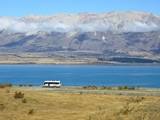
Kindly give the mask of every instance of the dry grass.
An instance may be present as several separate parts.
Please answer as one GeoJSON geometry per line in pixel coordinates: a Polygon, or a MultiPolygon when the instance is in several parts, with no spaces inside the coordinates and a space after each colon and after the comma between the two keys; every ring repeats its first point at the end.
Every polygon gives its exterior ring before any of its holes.
{"type": "Polygon", "coordinates": [[[46,91],[26,90],[21,89],[21,92],[25,94],[24,98],[26,102],[22,102],[22,99],[14,99],[14,95],[17,90],[16,88],[10,88],[10,92],[6,92],[6,89],[0,89],[0,120],[160,120],[160,97],[150,96],[141,97],[139,96],[129,96],[94,94],[71,94],[50,92],[46,91]]]}

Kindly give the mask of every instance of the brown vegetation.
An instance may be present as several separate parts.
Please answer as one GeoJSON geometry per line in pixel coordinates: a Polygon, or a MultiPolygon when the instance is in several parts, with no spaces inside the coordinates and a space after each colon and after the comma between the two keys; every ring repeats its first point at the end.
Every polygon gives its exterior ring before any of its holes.
{"type": "Polygon", "coordinates": [[[0,84],[0,88],[3,88],[12,87],[12,84],[0,84]]]}
{"type": "Polygon", "coordinates": [[[33,115],[34,113],[34,109],[30,109],[28,113],[28,115],[33,115]]]}
{"type": "Polygon", "coordinates": [[[160,120],[160,97],[152,96],[133,96],[115,95],[93,94],[89,94],[67,93],[57,93],[53,91],[41,90],[35,90],[19,88],[20,89],[14,88],[10,88],[10,92],[8,94],[5,89],[0,89],[0,120],[160,120]],[[20,99],[16,99],[13,97],[15,93],[24,96],[20,99]],[[20,92],[14,92],[16,91],[22,91],[20,92]],[[24,97],[25,94],[25,99],[24,97]]]}
{"type": "Polygon", "coordinates": [[[20,99],[24,98],[24,93],[20,92],[18,92],[16,91],[14,95],[15,100],[16,99],[20,99]]]}

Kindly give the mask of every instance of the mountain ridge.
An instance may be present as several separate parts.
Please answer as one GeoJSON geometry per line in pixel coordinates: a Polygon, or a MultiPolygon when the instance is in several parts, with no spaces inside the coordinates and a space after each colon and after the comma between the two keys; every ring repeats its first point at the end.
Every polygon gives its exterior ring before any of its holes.
{"type": "Polygon", "coordinates": [[[136,12],[111,12],[107,13],[90,13],[70,14],[59,14],[51,16],[28,16],[15,18],[11,17],[0,17],[0,30],[7,30],[13,32],[21,32],[25,33],[27,32],[31,33],[31,32],[35,33],[41,31],[50,32],[54,31],[59,32],[66,32],[77,31],[86,32],[101,31],[128,32],[142,32],[158,30],[160,29],[160,16],[151,14],[152,13],[136,12]]]}
{"type": "MultiPolygon", "coordinates": [[[[90,62],[91,61],[95,63],[98,62],[106,62],[111,61],[122,62],[126,62],[126,58],[130,62],[137,62],[141,61],[142,63],[147,61],[152,62],[160,62],[160,16],[149,13],[141,12],[111,12],[109,13],[103,13],[99,14],[92,13],[70,14],[72,15],[64,14],[57,15],[51,16],[31,16],[16,18],[0,17],[0,62],[15,56],[15,61],[19,60],[23,61],[23,60],[31,55],[33,59],[37,54],[39,59],[43,58],[53,59],[65,61],[66,60],[77,61],[77,60],[90,62]],[[131,61],[130,57],[136,60],[131,61]],[[123,58],[125,59],[118,59],[123,58]]],[[[29,62],[33,62],[31,59],[25,61],[29,62]]]]}

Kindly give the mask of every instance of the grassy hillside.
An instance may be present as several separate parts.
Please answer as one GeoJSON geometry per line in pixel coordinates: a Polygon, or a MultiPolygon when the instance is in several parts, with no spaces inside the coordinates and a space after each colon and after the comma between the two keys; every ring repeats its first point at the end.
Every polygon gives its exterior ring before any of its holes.
{"type": "Polygon", "coordinates": [[[112,95],[96,94],[70,93],[58,93],[50,91],[42,90],[44,91],[38,90],[25,89],[9,88],[0,88],[0,120],[160,120],[160,97],[152,96],[134,96],[112,95]],[[23,93],[19,96],[16,96],[15,93],[17,91],[23,93]]]}

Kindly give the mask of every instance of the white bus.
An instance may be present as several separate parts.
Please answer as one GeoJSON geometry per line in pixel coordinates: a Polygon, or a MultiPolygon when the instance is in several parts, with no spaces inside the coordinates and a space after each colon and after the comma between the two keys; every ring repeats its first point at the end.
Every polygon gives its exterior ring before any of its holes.
{"type": "Polygon", "coordinates": [[[44,81],[43,86],[43,87],[50,88],[60,88],[62,84],[61,83],[60,81],[54,80],[46,80],[48,81],[44,81]]]}

